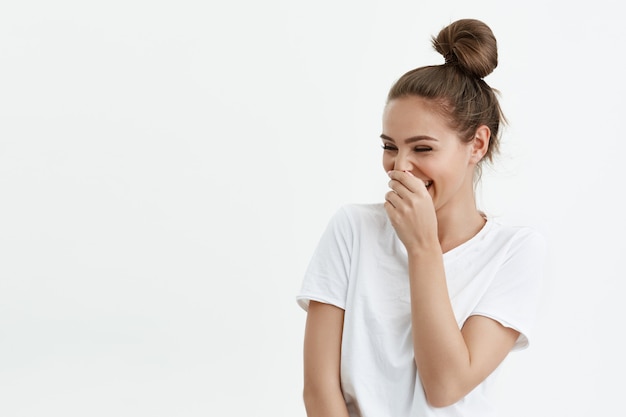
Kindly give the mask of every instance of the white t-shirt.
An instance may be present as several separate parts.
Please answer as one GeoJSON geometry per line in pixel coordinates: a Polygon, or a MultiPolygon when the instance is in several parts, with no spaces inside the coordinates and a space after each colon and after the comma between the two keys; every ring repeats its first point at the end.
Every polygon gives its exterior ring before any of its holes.
{"type": "MultiPolygon", "coordinates": [[[[443,417],[487,417],[495,415],[491,397],[497,372],[493,373],[461,400],[448,407],[434,408],[427,403],[414,361],[407,254],[389,220],[382,204],[345,205],[335,214],[324,232],[307,269],[297,301],[306,311],[310,300],[331,304],[345,310],[341,356],[341,383],[344,397],[351,417],[443,417]]],[[[520,332],[514,350],[527,347],[536,313],[542,274],[545,245],[542,236],[530,228],[504,226],[490,219],[473,238],[443,255],[448,290],[459,329],[470,315],[486,316],[520,332]]]]}

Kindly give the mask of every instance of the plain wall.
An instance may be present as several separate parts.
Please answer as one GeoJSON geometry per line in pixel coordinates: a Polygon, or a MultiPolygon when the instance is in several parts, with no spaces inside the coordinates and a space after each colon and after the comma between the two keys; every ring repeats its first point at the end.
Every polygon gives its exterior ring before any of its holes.
{"type": "Polygon", "coordinates": [[[430,47],[430,37],[456,18],[479,18],[491,26],[499,42],[500,65],[485,81],[501,92],[501,104],[511,124],[503,133],[502,154],[486,172],[478,195],[482,209],[505,222],[535,226],[548,238],[549,254],[541,313],[531,348],[511,355],[505,362],[499,401],[503,417],[614,415],[621,407],[621,378],[626,372],[622,338],[623,313],[624,163],[624,28],[617,1],[573,2],[419,1],[138,1],[84,2],[4,1],[0,6],[0,416],[303,416],[301,356],[305,314],[294,302],[304,270],[329,217],[344,203],[381,202],[387,189],[380,148],[381,113],[388,88],[405,70],[444,62],[430,47]]]}

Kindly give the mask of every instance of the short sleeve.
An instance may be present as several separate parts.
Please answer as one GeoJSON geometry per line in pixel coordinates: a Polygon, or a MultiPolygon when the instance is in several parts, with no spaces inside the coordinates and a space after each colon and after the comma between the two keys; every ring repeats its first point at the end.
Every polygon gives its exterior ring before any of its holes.
{"type": "Polygon", "coordinates": [[[518,350],[526,348],[529,344],[530,337],[535,321],[538,308],[542,285],[546,248],[546,243],[542,235],[531,229],[521,229],[513,238],[503,262],[492,283],[471,314],[484,316],[494,319],[506,327],[513,328],[521,333],[513,349],[518,350]]]}
{"type": "Polygon", "coordinates": [[[302,283],[301,289],[296,298],[297,302],[304,310],[308,310],[310,300],[334,305],[340,308],[345,309],[351,261],[351,252],[353,245],[353,229],[346,209],[342,207],[334,215],[329,222],[319,241],[307,268],[302,283]]]}

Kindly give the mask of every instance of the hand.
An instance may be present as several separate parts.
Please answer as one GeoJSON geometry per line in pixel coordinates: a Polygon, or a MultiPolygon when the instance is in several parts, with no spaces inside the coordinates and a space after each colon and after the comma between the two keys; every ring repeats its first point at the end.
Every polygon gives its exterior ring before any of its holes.
{"type": "Polygon", "coordinates": [[[391,189],[385,196],[386,201],[384,206],[390,220],[398,236],[409,252],[413,250],[418,250],[429,247],[434,244],[438,245],[437,220],[432,198],[424,182],[407,171],[399,171],[395,170],[388,173],[390,178],[389,185],[391,189]]]}

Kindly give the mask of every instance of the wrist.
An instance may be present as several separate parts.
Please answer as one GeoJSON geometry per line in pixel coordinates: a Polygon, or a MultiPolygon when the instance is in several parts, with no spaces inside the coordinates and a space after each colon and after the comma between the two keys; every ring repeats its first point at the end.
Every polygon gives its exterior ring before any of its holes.
{"type": "Polygon", "coordinates": [[[426,242],[417,243],[411,246],[406,248],[409,259],[413,259],[428,258],[434,256],[438,256],[442,254],[441,246],[438,240],[434,239],[426,242]]]}

